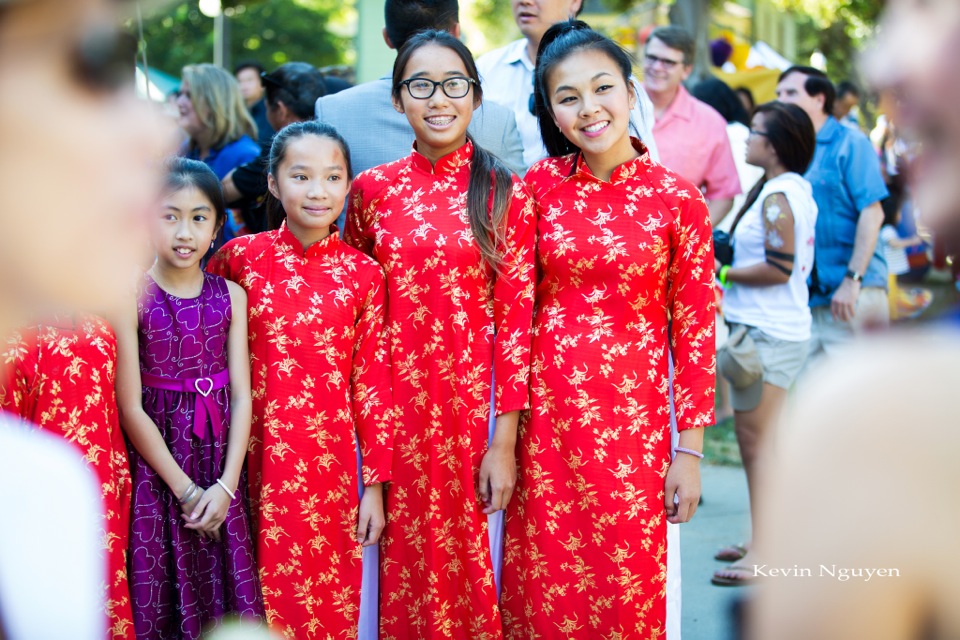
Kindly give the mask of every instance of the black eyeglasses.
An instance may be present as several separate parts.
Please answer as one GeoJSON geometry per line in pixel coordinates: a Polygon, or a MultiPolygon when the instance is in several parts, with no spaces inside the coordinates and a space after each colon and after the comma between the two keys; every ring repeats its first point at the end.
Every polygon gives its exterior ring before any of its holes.
{"type": "Polygon", "coordinates": [[[649,66],[653,67],[656,63],[660,63],[666,69],[671,69],[682,63],[682,61],[672,60],[663,58],[650,54],[645,54],[645,63],[649,66]]]}
{"type": "Polygon", "coordinates": [[[477,83],[473,79],[464,77],[452,77],[440,82],[424,78],[413,78],[401,81],[400,85],[406,86],[409,95],[416,99],[428,99],[433,96],[437,88],[441,87],[443,92],[448,98],[455,99],[464,97],[468,94],[472,85],[477,83]]]}

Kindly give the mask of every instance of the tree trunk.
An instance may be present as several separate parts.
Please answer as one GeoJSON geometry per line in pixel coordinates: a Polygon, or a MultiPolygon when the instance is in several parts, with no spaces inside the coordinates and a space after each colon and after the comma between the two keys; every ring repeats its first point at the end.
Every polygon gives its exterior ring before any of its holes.
{"type": "Polygon", "coordinates": [[[709,0],[676,0],[668,13],[671,24],[685,28],[694,38],[696,46],[693,69],[692,73],[686,83],[688,89],[692,89],[697,83],[711,76],[707,32],[710,15],[709,6],[709,0]]]}

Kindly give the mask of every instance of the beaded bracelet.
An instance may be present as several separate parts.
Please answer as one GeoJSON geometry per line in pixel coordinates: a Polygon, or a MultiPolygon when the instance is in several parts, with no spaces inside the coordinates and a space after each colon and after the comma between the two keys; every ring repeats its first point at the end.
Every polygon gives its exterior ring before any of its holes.
{"type": "Polygon", "coordinates": [[[222,480],[218,478],[216,482],[225,491],[232,500],[236,500],[236,493],[230,490],[227,486],[222,480]]]}
{"type": "Polygon", "coordinates": [[[678,453],[685,453],[696,457],[700,459],[704,459],[704,454],[700,452],[690,449],[677,446],[679,447],[675,447],[674,451],[678,453]]]}

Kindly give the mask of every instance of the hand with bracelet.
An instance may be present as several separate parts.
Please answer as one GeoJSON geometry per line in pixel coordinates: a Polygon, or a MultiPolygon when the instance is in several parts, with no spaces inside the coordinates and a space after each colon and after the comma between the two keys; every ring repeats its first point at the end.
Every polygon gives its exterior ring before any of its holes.
{"type": "Polygon", "coordinates": [[[701,452],[703,447],[703,427],[682,430],[679,435],[679,446],[674,448],[675,456],[667,471],[664,489],[664,505],[667,516],[667,521],[675,524],[687,522],[692,518],[697,508],[701,492],[700,461],[703,456],[701,452]]]}
{"type": "Polygon", "coordinates": [[[235,490],[231,490],[224,480],[218,479],[217,483],[204,490],[193,483],[191,488],[180,498],[183,511],[183,518],[186,522],[185,527],[196,531],[203,537],[220,542],[220,528],[225,520],[230,505],[236,497],[235,490]]]}

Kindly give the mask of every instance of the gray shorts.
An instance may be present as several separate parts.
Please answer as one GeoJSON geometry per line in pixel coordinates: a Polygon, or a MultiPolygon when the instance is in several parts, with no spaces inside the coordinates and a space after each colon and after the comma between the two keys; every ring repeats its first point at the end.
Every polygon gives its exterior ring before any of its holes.
{"type": "MultiPolygon", "coordinates": [[[[738,389],[730,385],[732,407],[739,411],[753,411],[759,402],[763,382],[784,389],[789,389],[803,368],[807,358],[809,347],[809,340],[795,342],[775,338],[755,327],[749,327],[748,332],[756,347],[763,370],[762,379],[748,387],[738,389]]],[[[734,332],[740,324],[730,323],[730,333],[734,332]]]]}

